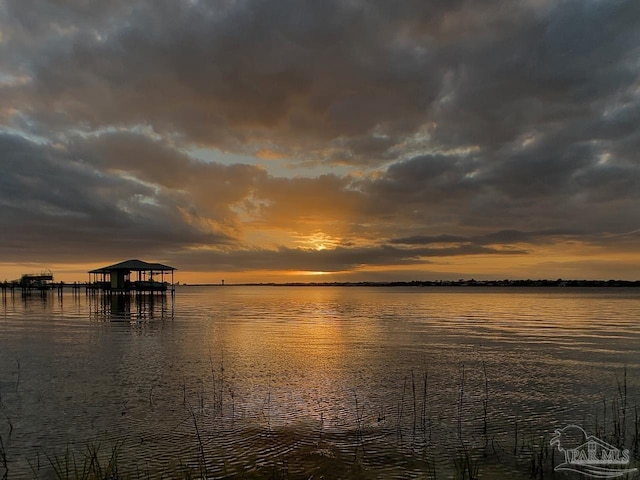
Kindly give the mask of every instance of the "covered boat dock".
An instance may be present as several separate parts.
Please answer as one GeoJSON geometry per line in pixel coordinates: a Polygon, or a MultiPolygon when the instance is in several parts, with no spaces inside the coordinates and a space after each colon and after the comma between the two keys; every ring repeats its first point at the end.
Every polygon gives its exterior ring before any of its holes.
{"type": "Polygon", "coordinates": [[[89,271],[89,281],[88,288],[94,291],[101,291],[108,294],[127,294],[131,293],[144,294],[161,294],[168,291],[175,292],[174,275],[176,268],[158,263],[149,263],[136,259],[132,259],[108,266],[89,271]]]}

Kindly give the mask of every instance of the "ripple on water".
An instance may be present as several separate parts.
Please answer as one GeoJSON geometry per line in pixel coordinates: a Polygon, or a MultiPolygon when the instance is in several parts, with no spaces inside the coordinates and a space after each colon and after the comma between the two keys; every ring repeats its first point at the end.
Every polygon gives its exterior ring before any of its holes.
{"type": "Polygon", "coordinates": [[[118,444],[123,464],[140,466],[154,473],[190,468],[219,478],[237,476],[311,478],[419,478],[435,467],[443,478],[451,473],[462,443],[476,455],[490,437],[494,456],[480,457],[486,478],[528,478],[528,470],[495,460],[512,455],[516,423],[519,441],[531,442],[564,424],[602,419],[603,398],[609,413],[626,365],[629,406],[639,403],[640,351],[639,301],[635,292],[612,294],[602,291],[549,293],[487,290],[483,293],[441,289],[241,288],[179,290],[174,301],[124,305],[94,304],[89,297],[10,299],[0,304],[0,392],[2,396],[0,430],[15,475],[30,475],[34,459],[64,454],[67,449],[83,453],[88,443],[98,445],[105,456],[118,444]]]}

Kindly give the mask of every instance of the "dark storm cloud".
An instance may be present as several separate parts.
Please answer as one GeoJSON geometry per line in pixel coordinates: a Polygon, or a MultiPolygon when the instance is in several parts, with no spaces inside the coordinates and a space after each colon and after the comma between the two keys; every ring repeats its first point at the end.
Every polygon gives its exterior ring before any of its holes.
{"type": "Polygon", "coordinates": [[[198,161],[161,141],[151,139],[143,135],[122,132],[105,134],[88,138],[76,138],[70,144],[70,150],[74,156],[104,171],[113,173],[124,172],[144,182],[162,188],[167,200],[173,202],[175,206],[185,208],[209,220],[225,223],[229,226],[237,222],[236,215],[231,209],[236,203],[244,201],[259,184],[263,184],[267,176],[266,172],[258,167],[242,164],[222,165],[217,163],[198,161]]]}
{"type": "MultiPolygon", "coordinates": [[[[550,128],[567,132],[578,122],[597,119],[606,105],[617,101],[637,80],[637,66],[634,60],[638,52],[640,34],[634,25],[640,16],[640,5],[631,1],[608,2],[552,2],[544,15],[525,17],[516,13],[506,28],[487,31],[482,39],[473,38],[474,45],[456,43],[449,52],[458,66],[451,70],[448,82],[451,92],[447,101],[438,104],[434,117],[444,127],[435,129],[434,136],[447,144],[456,145],[465,142],[483,145],[494,150],[524,134],[550,128]]],[[[583,132],[588,139],[595,132],[583,132]]]]}
{"type": "Polygon", "coordinates": [[[368,214],[384,216],[395,215],[404,230],[404,236],[423,235],[425,230],[433,232],[431,225],[443,225],[436,234],[450,234],[456,231],[464,232],[470,229],[517,230],[567,231],[582,235],[609,232],[622,232],[637,228],[640,219],[637,212],[640,207],[640,166],[633,157],[623,158],[615,157],[591,142],[563,146],[555,139],[546,144],[541,138],[538,145],[531,146],[528,150],[507,152],[502,157],[488,159],[478,152],[459,155],[434,155],[420,156],[393,164],[383,175],[375,179],[363,181],[359,188],[370,197],[368,214]]]}
{"type": "Polygon", "coordinates": [[[0,134],[0,143],[2,174],[0,178],[0,238],[4,261],[18,260],[39,261],[52,258],[79,261],[91,259],[98,255],[108,256],[124,255],[132,251],[149,253],[201,243],[224,244],[231,240],[219,232],[207,232],[188,224],[173,203],[152,187],[128,178],[95,169],[89,164],[71,159],[66,152],[30,142],[22,137],[0,134]]]}
{"type": "Polygon", "coordinates": [[[41,246],[43,235],[73,251],[91,239],[98,239],[103,252],[122,252],[127,241],[159,251],[177,251],[203,245],[224,245],[215,261],[231,258],[230,244],[240,249],[236,261],[259,268],[259,254],[294,268],[320,270],[324,261],[334,270],[366,264],[420,262],[432,255],[494,254],[513,244],[539,245],[575,239],[601,246],[630,245],[627,234],[640,227],[640,134],[637,126],[640,119],[640,3],[634,0],[588,1],[347,1],[329,0],[165,1],[9,0],[0,4],[0,194],[3,243],[13,252],[41,246]],[[258,248],[255,259],[243,239],[249,228],[270,228],[296,234],[324,231],[364,250],[343,247],[334,253],[258,248]],[[186,153],[200,146],[216,147],[223,153],[263,154],[265,167],[198,161],[186,153]],[[322,175],[285,179],[271,172],[268,157],[275,152],[294,164],[324,167],[322,175]],[[353,168],[348,176],[329,171],[332,163],[353,168]],[[384,242],[415,248],[383,247],[384,242]]]}
{"type": "Polygon", "coordinates": [[[340,272],[368,266],[391,265],[421,265],[430,263],[430,258],[435,258],[472,255],[515,255],[528,253],[523,249],[497,249],[479,246],[467,245],[444,248],[398,248],[387,244],[376,247],[356,247],[350,248],[340,247],[329,250],[313,250],[282,248],[276,250],[256,249],[252,250],[212,251],[191,252],[174,256],[175,262],[190,270],[197,271],[223,270],[231,272],[236,271],[264,270],[269,271],[278,270],[340,272]]]}
{"type": "MultiPolygon", "coordinates": [[[[33,53],[22,66],[32,76],[32,83],[8,91],[50,128],[83,122],[91,126],[116,123],[150,123],[159,133],[185,135],[189,140],[235,149],[247,148],[245,141],[278,140],[292,153],[311,147],[320,152],[332,146],[359,159],[358,150],[343,139],[361,135],[365,153],[371,153],[375,133],[400,137],[421,123],[426,109],[439,90],[439,80],[431,65],[431,54],[410,38],[398,38],[407,20],[371,4],[299,1],[273,2],[256,1],[223,5],[218,2],[148,2],[118,12],[119,29],[93,20],[86,29],[72,21],[73,29],[47,47],[33,53]],[[63,110],[60,116],[51,115],[50,110],[63,110]]],[[[9,14],[15,14],[18,24],[32,32],[38,25],[18,2],[10,3],[9,14]]],[[[42,16],[52,10],[65,29],[66,9],[46,4],[42,16]]],[[[397,143],[397,137],[378,144],[372,151],[397,143]]]]}
{"type": "Polygon", "coordinates": [[[164,135],[183,135],[193,141],[240,150],[252,148],[246,142],[277,141],[286,153],[315,152],[317,156],[356,162],[389,159],[389,151],[428,124],[432,146],[476,145],[492,153],[524,134],[550,128],[569,129],[575,122],[594,118],[636,82],[638,34],[635,21],[640,15],[636,2],[565,2],[534,7],[536,2],[408,2],[401,7],[383,2],[292,1],[274,2],[114,2],[46,2],[33,0],[25,2],[9,1],[7,8],[8,44],[14,52],[24,48],[30,57],[21,57],[20,66],[33,82],[9,89],[3,99],[27,109],[34,122],[44,121],[46,128],[71,125],[148,124],[164,135]],[[23,38],[23,31],[51,40],[38,50],[23,38]]]}
{"type": "Polygon", "coordinates": [[[452,235],[424,236],[417,235],[415,236],[391,239],[389,243],[397,245],[411,245],[415,246],[420,245],[449,244],[463,244],[480,246],[493,245],[505,245],[525,243],[534,244],[546,242],[552,242],[557,239],[565,237],[578,237],[582,236],[582,232],[570,231],[557,231],[551,230],[530,232],[526,232],[514,230],[502,230],[481,235],[468,237],[452,235]]]}

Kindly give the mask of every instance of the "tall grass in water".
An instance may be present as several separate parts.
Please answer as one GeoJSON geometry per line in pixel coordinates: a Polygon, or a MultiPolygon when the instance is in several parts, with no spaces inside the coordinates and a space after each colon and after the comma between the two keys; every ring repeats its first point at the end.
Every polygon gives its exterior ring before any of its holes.
{"type": "MultiPolygon", "coordinates": [[[[224,352],[221,353],[221,357],[217,376],[211,351],[209,356],[213,398],[213,409],[214,415],[216,414],[222,416],[224,400],[224,390],[225,380],[224,375],[225,371],[224,364],[224,352]]],[[[234,396],[233,390],[231,393],[232,397],[234,396]]]]}
{"type": "Polygon", "coordinates": [[[457,430],[459,446],[459,450],[454,460],[455,478],[459,480],[478,480],[479,465],[477,461],[472,458],[472,455],[464,440],[462,426],[463,420],[462,416],[464,396],[465,380],[465,366],[463,362],[460,369],[460,378],[458,398],[457,408],[458,412],[457,425],[457,430]]]}
{"type": "MultiPolygon", "coordinates": [[[[92,444],[88,445],[86,451],[80,458],[67,447],[65,453],[62,457],[56,456],[52,458],[47,456],[48,461],[53,470],[56,480],[95,480],[112,479],[114,480],[122,478],[118,466],[118,459],[120,448],[122,443],[118,442],[112,448],[106,459],[100,455],[100,450],[99,446],[92,444]]],[[[38,472],[34,470],[34,474],[37,479],[38,472]]]]}
{"type": "MultiPolygon", "coordinates": [[[[232,380],[224,378],[221,368],[210,361],[212,376],[209,384],[209,371],[188,395],[187,382],[178,380],[176,405],[182,401],[192,449],[155,467],[138,470],[130,450],[124,449],[124,439],[114,446],[101,448],[91,445],[78,454],[68,450],[57,457],[48,457],[44,465],[48,472],[53,471],[56,479],[110,480],[152,478],[216,478],[223,476],[238,478],[302,478],[300,470],[308,472],[304,478],[319,478],[320,472],[327,478],[381,478],[372,466],[382,461],[371,455],[380,455],[391,463],[397,461],[399,469],[421,469],[422,478],[436,479],[449,478],[464,480],[513,478],[510,473],[517,472],[519,478],[548,478],[553,474],[555,448],[549,445],[549,439],[523,417],[517,424],[515,432],[496,417],[489,370],[484,363],[459,365],[457,382],[448,388],[434,383],[426,369],[422,372],[412,369],[400,378],[391,394],[398,398],[396,420],[384,421],[385,413],[391,418],[395,412],[393,399],[387,412],[370,403],[363,391],[347,391],[348,416],[355,410],[355,436],[350,428],[345,437],[342,430],[333,437],[331,411],[324,412],[324,401],[316,394],[312,401],[318,404],[320,422],[320,438],[318,442],[308,442],[318,431],[290,429],[284,436],[273,416],[271,401],[277,399],[270,379],[261,412],[266,423],[253,438],[259,438],[268,429],[267,441],[279,446],[270,453],[250,459],[239,466],[219,463],[219,457],[228,444],[217,445],[214,432],[220,426],[228,426],[235,417],[232,380]],[[443,403],[434,401],[444,392],[450,401],[450,412],[443,403]],[[503,468],[500,478],[493,475],[491,468],[503,468]],[[446,445],[439,444],[443,434],[452,442],[446,445]],[[432,426],[435,430],[435,444],[431,440],[432,426]],[[226,396],[223,410],[220,395],[226,396]],[[377,416],[378,424],[368,422],[377,416]],[[333,447],[340,441],[342,450],[333,447]],[[397,446],[392,439],[400,438],[397,446]],[[498,424],[502,429],[496,434],[498,424]]],[[[624,438],[638,459],[640,414],[627,387],[626,370],[612,388],[614,395],[600,404],[596,417],[596,430],[584,420],[583,429],[621,448],[625,446],[617,441],[624,438]]],[[[0,480],[10,480],[12,450],[7,443],[6,424],[0,434],[0,480]]],[[[150,387],[145,401],[159,414],[163,391],[158,387],[150,387]]],[[[38,463],[33,468],[35,478],[51,478],[38,463]]],[[[244,444],[239,455],[246,455],[256,444],[244,444]]],[[[242,423],[240,418],[235,420],[235,427],[242,423]]],[[[354,426],[352,416],[346,424],[354,426]]],[[[255,413],[260,414],[259,399],[255,413]]],[[[547,425],[551,431],[557,425],[547,425]]],[[[243,389],[239,388],[241,402],[243,389]]]]}
{"type": "Polygon", "coordinates": [[[200,432],[195,414],[193,410],[194,409],[190,409],[191,417],[192,417],[198,443],[199,456],[198,457],[198,466],[200,473],[204,476],[201,478],[208,478],[207,469],[207,460],[204,448],[204,444],[201,437],[200,432]]]}
{"type": "Polygon", "coordinates": [[[4,468],[4,473],[2,477],[2,480],[6,480],[8,478],[9,470],[7,458],[7,455],[2,435],[0,433],[0,465],[1,463],[3,470],[4,468]]]}

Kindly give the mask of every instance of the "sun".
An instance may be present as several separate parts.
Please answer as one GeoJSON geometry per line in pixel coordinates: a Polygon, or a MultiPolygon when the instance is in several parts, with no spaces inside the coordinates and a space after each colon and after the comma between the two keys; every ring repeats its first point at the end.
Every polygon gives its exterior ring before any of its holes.
{"type": "Polygon", "coordinates": [[[321,276],[333,274],[336,272],[322,271],[309,271],[303,270],[301,271],[293,271],[287,272],[288,275],[293,276],[321,276]]]}
{"type": "Polygon", "coordinates": [[[323,232],[318,231],[310,235],[299,235],[297,242],[303,249],[310,250],[321,251],[336,248],[340,243],[340,239],[326,234],[323,232]]]}

